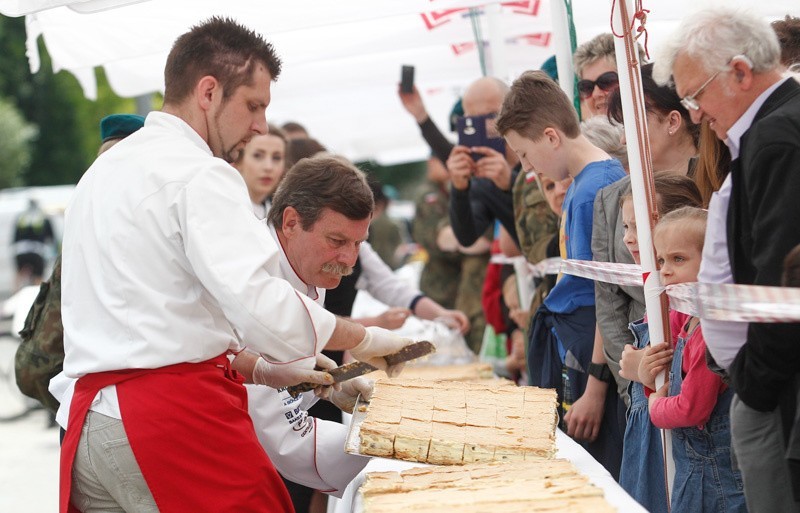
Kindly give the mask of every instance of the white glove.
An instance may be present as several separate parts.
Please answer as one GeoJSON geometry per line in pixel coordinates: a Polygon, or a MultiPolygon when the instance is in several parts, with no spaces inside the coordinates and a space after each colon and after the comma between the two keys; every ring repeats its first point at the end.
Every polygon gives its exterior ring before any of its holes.
{"type": "MultiPolygon", "coordinates": [[[[280,388],[299,384],[305,382],[315,383],[324,386],[333,384],[333,377],[326,372],[314,370],[303,367],[301,362],[283,363],[270,363],[262,357],[258,358],[253,371],[253,383],[268,386],[275,388],[280,388]]],[[[337,366],[335,362],[321,353],[316,356],[316,365],[323,369],[331,369],[337,366]]]]}
{"type": "Polygon", "coordinates": [[[407,345],[414,343],[411,339],[402,337],[388,330],[378,327],[372,326],[365,328],[366,333],[362,341],[355,347],[350,350],[351,355],[356,359],[367,363],[385,371],[389,377],[395,377],[401,372],[405,364],[403,363],[388,367],[386,361],[380,357],[395,353],[407,345]]]}
{"type": "Polygon", "coordinates": [[[369,401],[372,395],[374,385],[374,381],[361,377],[357,377],[341,383],[341,390],[332,392],[329,399],[332,403],[342,410],[348,413],[352,413],[359,395],[361,396],[362,400],[369,401]]]}

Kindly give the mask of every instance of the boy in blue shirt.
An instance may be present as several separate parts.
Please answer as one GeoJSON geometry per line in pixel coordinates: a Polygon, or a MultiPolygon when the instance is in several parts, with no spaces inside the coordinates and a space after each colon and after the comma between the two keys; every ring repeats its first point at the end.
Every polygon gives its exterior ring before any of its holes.
{"type": "MultiPolygon", "coordinates": [[[[557,389],[559,396],[563,421],[569,435],[585,444],[586,448],[617,479],[619,474],[623,432],[618,421],[618,400],[616,386],[609,386],[613,379],[603,353],[602,340],[595,336],[594,283],[590,280],[563,274],[534,317],[528,349],[528,366],[532,385],[557,389]]],[[[557,182],[571,177],[573,181],[566,194],[560,226],[560,248],[562,258],[592,260],[591,241],[594,200],[598,190],[626,176],[621,164],[582,136],[577,115],[566,95],[550,77],[539,71],[528,71],[515,81],[505,99],[497,122],[497,129],[519,157],[525,171],[533,170],[557,182]]]]}

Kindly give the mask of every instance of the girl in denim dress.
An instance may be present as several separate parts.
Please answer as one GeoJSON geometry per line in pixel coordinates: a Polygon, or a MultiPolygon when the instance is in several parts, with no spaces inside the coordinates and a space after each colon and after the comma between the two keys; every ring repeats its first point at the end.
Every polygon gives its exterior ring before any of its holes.
{"type": "MultiPolygon", "coordinates": [[[[740,472],[733,466],[730,437],[729,407],[733,392],[705,365],[705,344],[698,318],[690,317],[682,324],[673,354],[663,345],[647,349],[639,368],[639,378],[651,391],[654,387],[654,376],[669,367],[669,381],[657,391],[649,394],[648,403],[652,423],[658,428],[671,430],[675,476],[671,499],[671,512],[711,513],[745,512],[746,508],[740,472]]],[[[665,216],[654,229],[653,238],[662,281],[665,286],[697,280],[705,232],[706,211],[687,206],[665,216]]],[[[670,312],[671,320],[678,313],[670,312]]]]}
{"type": "MultiPolygon", "coordinates": [[[[631,380],[628,390],[630,398],[630,405],[627,411],[621,470],[619,483],[635,500],[652,513],[668,513],[669,507],[667,500],[662,441],[660,430],[651,423],[645,387],[638,380],[638,367],[642,356],[650,341],[647,318],[628,324],[636,344],[625,348],[621,361],[622,375],[631,380]]],[[[623,241],[637,264],[640,262],[632,195],[624,195],[620,201],[624,233],[623,241]]],[[[674,336],[689,316],[674,311],[671,316],[671,332],[674,336]]]]}

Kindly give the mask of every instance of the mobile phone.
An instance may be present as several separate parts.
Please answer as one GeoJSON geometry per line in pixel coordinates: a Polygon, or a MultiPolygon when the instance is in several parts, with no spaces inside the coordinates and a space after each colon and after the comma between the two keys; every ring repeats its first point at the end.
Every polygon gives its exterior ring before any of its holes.
{"type": "Polygon", "coordinates": [[[400,88],[402,93],[412,93],[414,85],[414,66],[407,65],[403,65],[401,69],[401,83],[400,88]]]}
{"type": "MultiPolygon", "coordinates": [[[[491,148],[505,155],[505,139],[496,131],[495,124],[495,115],[493,114],[478,116],[466,116],[458,118],[457,123],[457,128],[459,145],[470,147],[482,146],[491,148]]],[[[477,161],[485,155],[473,152],[472,155],[473,160],[477,161]]]]}

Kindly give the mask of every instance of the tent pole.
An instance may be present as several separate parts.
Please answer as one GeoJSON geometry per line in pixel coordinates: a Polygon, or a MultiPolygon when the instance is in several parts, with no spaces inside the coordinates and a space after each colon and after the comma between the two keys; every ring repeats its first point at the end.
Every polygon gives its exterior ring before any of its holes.
{"type": "MultiPolygon", "coordinates": [[[[652,235],[652,230],[657,219],[657,208],[653,180],[653,175],[639,58],[636,42],[631,32],[635,11],[632,0],[612,0],[612,32],[619,36],[614,38],[626,137],[635,215],[637,219],[637,230],[644,285],[644,292],[651,346],[671,340],[667,301],[656,264],[652,235]]],[[[671,447],[671,437],[668,431],[662,429],[662,442],[664,454],[667,500],[669,505],[674,477],[674,466],[671,447]]],[[[664,384],[666,372],[656,377],[656,387],[660,388],[664,384]]]]}
{"type": "Polygon", "coordinates": [[[570,25],[570,21],[567,10],[566,0],[553,0],[550,5],[553,41],[554,53],[555,53],[560,87],[565,92],[571,103],[575,104],[580,115],[580,103],[575,101],[575,75],[572,57],[574,50],[574,46],[571,35],[570,25]]]}

